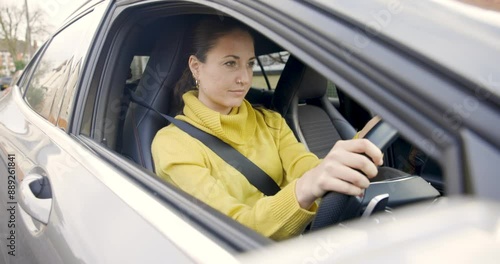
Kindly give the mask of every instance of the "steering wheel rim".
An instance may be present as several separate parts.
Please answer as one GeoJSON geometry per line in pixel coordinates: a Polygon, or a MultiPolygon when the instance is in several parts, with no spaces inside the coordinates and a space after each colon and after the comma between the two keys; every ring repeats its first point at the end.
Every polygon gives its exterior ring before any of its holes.
{"type": "MultiPolygon", "coordinates": [[[[309,230],[311,231],[323,228],[353,218],[359,214],[362,198],[334,192],[327,192],[323,197],[319,206],[315,217],[312,222],[309,230]]],[[[385,122],[381,120],[368,132],[364,138],[368,139],[384,152],[398,137],[398,131],[385,122]]]]}

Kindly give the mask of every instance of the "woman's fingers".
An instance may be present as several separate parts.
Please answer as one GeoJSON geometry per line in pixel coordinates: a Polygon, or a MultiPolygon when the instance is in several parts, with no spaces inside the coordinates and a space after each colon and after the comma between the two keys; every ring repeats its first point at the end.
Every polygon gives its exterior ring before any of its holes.
{"type": "Polygon", "coordinates": [[[383,164],[383,155],[380,149],[367,139],[355,139],[353,140],[338,141],[334,146],[328,155],[333,152],[339,150],[343,150],[349,152],[359,153],[364,154],[372,160],[375,164],[379,166],[383,164]]]}
{"type": "Polygon", "coordinates": [[[331,158],[335,158],[335,160],[343,165],[348,167],[352,171],[357,170],[356,173],[360,174],[359,172],[363,173],[365,178],[372,178],[376,176],[378,172],[376,165],[371,161],[364,155],[357,153],[342,151],[333,152],[331,158]]]}
{"type": "Polygon", "coordinates": [[[302,177],[297,180],[295,192],[297,200],[301,208],[309,208],[316,199],[322,197],[326,192],[331,191],[349,195],[361,195],[370,183],[365,176],[360,173],[338,163],[336,165],[332,164],[321,164],[317,167],[305,173],[302,177]]]}
{"type": "MultiPolygon", "coordinates": [[[[330,171],[329,170],[328,175],[336,175],[330,178],[332,178],[339,179],[343,181],[351,184],[361,189],[365,189],[369,187],[370,183],[370,182],[367,177],[356,170],[354,170],[350,167],[344,166],[339,164],[334,168],[329,169],[335,171],[330,171]]],[[[370,163],[366,158],[364,159],[366,159],[368,163],[370,163]]],[[[357,154],[352,154],[355,155],[359,155],[357,154]]]]}
{"type": "Polygon", "coordinates": [[[355,196],[362,194],[365,188],[361,188],[349,182],[344,181],[338,178],[331,177],[328,181],[325,182],[323,187],[327,190],[349,195],[357,195],[355,196]]]}
{"type": "Polygon", "coordinates": [[[383,161],[383,154],[374,144],[365,139],[354,139],[356,140],[338,141],[332,149],[319,165],[304,174],[296,183],[296,194],[298,202],[302,208],[308,208],[314,200],[324,195],[325,192],[332,191],[349,195],[360,195],[370,184],[368,179],[376,176],[378,171],[376,165],[382,165],[383,161]]]}

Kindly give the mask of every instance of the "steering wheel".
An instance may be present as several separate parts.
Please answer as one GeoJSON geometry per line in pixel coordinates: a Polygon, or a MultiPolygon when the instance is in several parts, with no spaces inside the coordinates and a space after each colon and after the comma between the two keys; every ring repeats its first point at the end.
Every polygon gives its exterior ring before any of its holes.
{"type": "MultiPolygon", "coordinates": [[[[338,223],[358,216],[360,212],[362,198],[334,192],[328,192],[323,196],[315,217],[312,222],[309,230],[312,231],[338,223]]],[[[385,122],[381,120],[368,132],[364,138],[368,139],[384,152],[398,137],[398,132],[385,122]]]]}

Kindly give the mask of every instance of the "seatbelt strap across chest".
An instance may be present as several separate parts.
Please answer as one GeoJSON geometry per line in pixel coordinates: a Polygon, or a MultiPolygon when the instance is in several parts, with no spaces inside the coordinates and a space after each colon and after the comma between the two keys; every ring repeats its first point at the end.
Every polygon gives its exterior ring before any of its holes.
{"type": "Polygon", "coordinates": [[[131,93],[131,101],[132,101],[142,106],[155,112],[188,134],[197,139],[209,148],[227,163],[244,175],[250,183],[267,196],[271,196],[277,193],[280,189],[276,182],[265,172],[246,157],[231,146],[225,142],[218,138],[201,130],[190,124],[181,120],[176,119],[170,116],[161,113],[148,105],[138,98],[135,94],[131,93]]]}

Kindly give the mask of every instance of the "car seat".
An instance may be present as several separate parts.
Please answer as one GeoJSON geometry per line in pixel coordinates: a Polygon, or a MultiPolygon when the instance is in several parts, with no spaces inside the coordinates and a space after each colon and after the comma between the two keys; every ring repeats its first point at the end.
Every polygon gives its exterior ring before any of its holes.
{"type": "Polygon", "coordinates": [[[354,129],[337,110],[328,99],[327,90],[327,79],[292,56],[290,56],[284,68],[275,90],[272,101],[272,107],[284,117],[299,141],[306,145],[309,150],[314,153],[320,158],[325,157],[337,140],[353,138],[356,133],[354,129]]]}
{"type": "MultiPolygon", "coordinates": [[[[182,73],[187,67],[188,57],[187,30],[189,26],[189,21],[181,17],[180,18],[172,17],[166,25],[176,25],[174,26],[164,27],[161,32],[161,36],[157,39],[141,79],[135,91],[131,91],[145,103],[164,114],[175,115],[175,110],[173,104],[173,90],[182,73]]],[[[135,103],[131,102],[125,117],[122,139],[122,145],[121,154],[134,161],[147,169],[154,171],[154,165],[151,153],[151,143],[158,130],[169,124],[165,119],[153,111],[146,108],[135,103]]]]}

